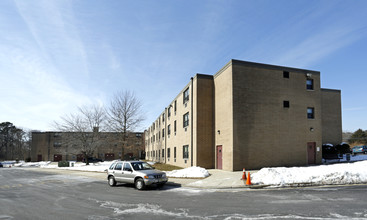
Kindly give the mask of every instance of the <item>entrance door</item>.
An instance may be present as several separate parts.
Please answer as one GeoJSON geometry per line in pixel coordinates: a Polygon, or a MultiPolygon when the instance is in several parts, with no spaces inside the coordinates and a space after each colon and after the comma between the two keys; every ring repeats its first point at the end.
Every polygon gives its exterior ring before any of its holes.
{"type": "Polygon", "coordinates": [[[105,153],[105,161],[110,161],[114,160],[114,153],[105,153]]]}
{"type": "Polygon", "coordinates": [[[217,148],[217,169],[222,169],[222,145],[218,145],[217,148]]]}
{"type": "Polygon", "coordinates": [[[307,144],[308,160],[308,164],[315,164],[316,162],[316,142],[308,142],[307,144]]]}
{"type": "Polygon", "coordinates": [[[40,155],[37,155],[37,159],[38,163],[40,161],[42,161],[42,155],[38,154],[40,155]]]}

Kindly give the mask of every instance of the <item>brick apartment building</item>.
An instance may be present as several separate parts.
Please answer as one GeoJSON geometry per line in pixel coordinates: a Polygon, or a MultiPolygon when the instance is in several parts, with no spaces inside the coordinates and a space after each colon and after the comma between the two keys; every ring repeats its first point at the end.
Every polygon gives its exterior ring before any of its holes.
{"type": "Polygon", "coordinates": [[[197,74],[190,81],[145,132],[146,159],[184,167],[197,166],[234,171],[245,169],[257,169],[269,166],[298,166],[321,163],[323,143],[339,144],[342,140],[341,107],[341,90],[320,89],[320,72],[316,71],[271,65],[235,60],[231,60],[214,75],[197,74]]]}
{"type": "MultiPolygon", "coordinates": [[[[81,153],[81,144],[75,136],[75,133],[69,132],[32,132],[31,159],[33,161],[61,161],[63,160],[82,161],[84,156],[81,153]]],[[[116,159],[121,159],[122,152],[121,133],[109,132],[100,132],[100,139],[97,143],[93,157],[101,159],[104,161],[110,161],[116,159]]],[[[144,133],[140,132],[128,133],[127,143],[124,147],[124,158],[127,159],[132,158],[143,159],[145,158],[144,133]]]]}

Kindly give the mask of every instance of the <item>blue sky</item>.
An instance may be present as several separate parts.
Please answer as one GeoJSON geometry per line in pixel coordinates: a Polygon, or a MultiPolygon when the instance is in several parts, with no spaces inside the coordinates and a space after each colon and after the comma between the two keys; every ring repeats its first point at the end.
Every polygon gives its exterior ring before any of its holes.
{"type": "Polygon", "coordinates": [[[142,101],[146,119],[142,129],[150,125],[196,73],[214,74],[231,59],[236,59],[321,71],[322,88],[342,89],[343,130],[353,131],[359,128],[367,129],[367,104],[366,100],[367,64],[367,1],[361,0],[346,1],[326,0],[322,1],[300,0],[261,1],[231,0],[216,1],[212,0],[158,1],[124,1],[120,0],[100,1],[89,0],[59,1],[40,0],[36,1],[19,1],[1,0],[0,5],[0,122],[9,121],[19,127],[41,130],[53,130],[52,122],[65,114],[76,111],[77,106],[95,103],[107,105],[112,95],[120,90],[133,90],[142,101]]]}

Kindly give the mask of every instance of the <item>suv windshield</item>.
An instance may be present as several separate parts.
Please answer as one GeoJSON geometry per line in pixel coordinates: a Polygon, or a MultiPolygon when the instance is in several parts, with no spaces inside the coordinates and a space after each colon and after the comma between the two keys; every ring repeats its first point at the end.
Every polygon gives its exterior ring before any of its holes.
{"type": "Polygon", "coordinates": [[[134,170],[150,170],[155,169],[147,163],[145,162],[132,162],[131,165],[132,165],[134,170]]]}

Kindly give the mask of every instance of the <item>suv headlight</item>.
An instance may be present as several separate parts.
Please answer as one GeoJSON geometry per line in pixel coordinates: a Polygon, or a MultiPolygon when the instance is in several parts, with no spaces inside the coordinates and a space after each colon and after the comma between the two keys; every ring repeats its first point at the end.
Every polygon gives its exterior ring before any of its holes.
{"type": "Polygon", "coordinates": [[[166,178],[166,174],[164,173],[162,176],[162,178],[166,178]]]}

